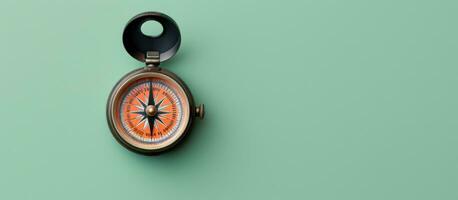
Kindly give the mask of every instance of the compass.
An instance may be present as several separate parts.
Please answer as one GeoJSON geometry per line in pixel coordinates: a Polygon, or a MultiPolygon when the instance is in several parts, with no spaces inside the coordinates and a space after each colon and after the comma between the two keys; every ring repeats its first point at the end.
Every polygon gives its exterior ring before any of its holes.
{"type": "Polygon", "coordinates": [[[193,122],[196,117],[203,119],[205,114],[204,105],[195,105],[191,92],[184,82],[175,74],[159,66],[161,62],[168,60],[176,53],[180,45],[181,37],[177,24],[165,14],[156,12],[146,12],[133,17],[126,25],[123,35],[123,44],[128,53],[133,57],[145,63],[144,67],[137,69],[127,74],[114,86],[107,103],[107,117],[109,126],[114,137],[121,145],[134,152],[147,155],[154,155],[165,151],[176,145],[189,131],[193,122]],[[142,24],[151,20],[159,22],[163,28],[163,32],[157,36],[144,35],[141,30],[142,24]]]}

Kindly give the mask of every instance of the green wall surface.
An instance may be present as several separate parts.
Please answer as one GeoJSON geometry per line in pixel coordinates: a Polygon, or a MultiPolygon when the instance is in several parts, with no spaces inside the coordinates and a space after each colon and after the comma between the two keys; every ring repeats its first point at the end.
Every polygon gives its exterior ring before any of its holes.
{"type": "Polygon", "coordinates": [[[0,199],[232,199],[395,200],[458,200],[458,49],[458,1],[391,0],[379,1],[352,0],[228,1],[179,1],[175,0],[159,1],[34,1],[2,0],[0,4],[0,114],[0,199]],[[131,17],[143,11],[162,11],[176,20],[182,32],[182,45],[176,57],[161,66],[178,74],[190,87],[197,103],[206,103],[207,119],[197,122],[189,138],[173,151],[157,157],[147,157],[127,151],[114,140],[106,123],[105,106],[110,90],[123,75],[144,65],[128,55],[123,46],[121,38],[124,26],[131,17]]]}

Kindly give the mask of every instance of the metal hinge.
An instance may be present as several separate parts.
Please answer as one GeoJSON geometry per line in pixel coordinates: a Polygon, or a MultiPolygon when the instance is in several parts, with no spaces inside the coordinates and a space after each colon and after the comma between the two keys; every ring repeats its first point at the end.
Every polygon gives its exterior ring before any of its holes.
{"type": "Polygon", "coordinates": [[[158,51],[147,51],[145,57],[145,63],[147,67],[155,67],[159,66],[160,62],[160,55],[158,51]]]}

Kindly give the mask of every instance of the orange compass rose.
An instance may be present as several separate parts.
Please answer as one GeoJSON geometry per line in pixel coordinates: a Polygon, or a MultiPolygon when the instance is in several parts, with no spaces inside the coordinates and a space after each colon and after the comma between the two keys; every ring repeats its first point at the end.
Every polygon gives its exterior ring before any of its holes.
{"type": "Polygon", "coordinates": [[[161,81],[156,79],[151,79],[147,80],[143,80],[138,82],[127,90],[123,99],[121,106],[121,121],[124,127],[131,137],[142,142],[159,142],[173,135],[177,127],[182,120],[178,117],[182,111],[181,102],[174,91],[161,81]]]}

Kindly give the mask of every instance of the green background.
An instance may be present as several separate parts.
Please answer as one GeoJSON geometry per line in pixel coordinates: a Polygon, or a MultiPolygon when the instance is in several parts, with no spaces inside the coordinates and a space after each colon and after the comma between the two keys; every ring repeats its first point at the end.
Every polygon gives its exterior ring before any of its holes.
{"type": "Polygon", "coordinates": [[[458,199],[458,93],[458,52],[457,1],[436,1],[400,0],[376,1],[355,0],[285,1],[87,1],[24,1],[2,0],[0,8],[0,90],[2,94],[0,102],[1,137],[0,142],[0,199],[344,199],[353,200],[381,199],[458,199]],[[182,77],[191,89],[197,102],[207,104],[207,115],[205,121],[198,121],[188,140],[174,151],[157,157],[146,157],[129,152],[116,142],[109,131],[105,116],[106,101],[111,89],[122,76],[143,65],[129,56],[123,48],[121,37],[125,23],[136,14],[151,10],[165,12],[176,20],[182,31],[182,46],[177,56],[162,65],[182,77]]]}

